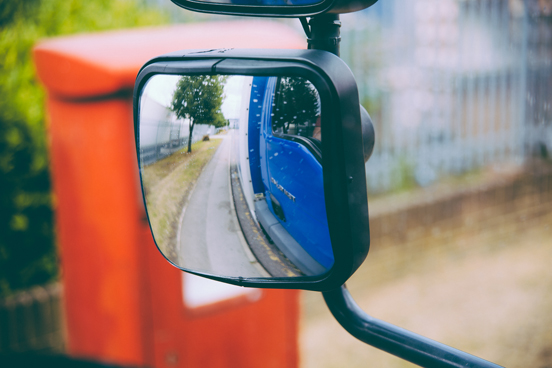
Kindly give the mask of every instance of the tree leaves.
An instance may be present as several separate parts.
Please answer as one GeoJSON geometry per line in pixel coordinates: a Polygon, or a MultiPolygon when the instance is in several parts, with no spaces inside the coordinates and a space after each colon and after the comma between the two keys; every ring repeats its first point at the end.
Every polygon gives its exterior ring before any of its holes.
{"type": "Polygon", "coordinates": [[[64,34],[155,24],[167,23],[169,17],[138,2],[123,0],[24,0],[20,1],[0,0],[0,297],[15,290],[50,281],[57,276],[57,260],[54,237],[54,228],[47,148],[44,99],[45,95],[36,78],[31,54],[33,45],[41,38],[64,34]]]}
{"type": "Polygon", "coordinates": [[[188,148],[189,153],[191,150],[191,144],[194,124],[200,124],[213,125],[222,124],[221,120],[225,119],[222,117],[221,108],[224,96],[224,87],[227,77],[223,76],[199,75],[182,76],[178,82],[177,87],[174,93],[171,108],[180,119],[190,118],[190,128],[188,148]]]}

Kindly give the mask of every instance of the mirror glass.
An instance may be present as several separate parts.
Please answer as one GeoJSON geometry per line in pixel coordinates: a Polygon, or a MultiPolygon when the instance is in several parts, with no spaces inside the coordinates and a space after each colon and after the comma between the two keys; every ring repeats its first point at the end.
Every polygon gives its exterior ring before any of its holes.
{"type": "Polygon", "coordinates": [[[162,253],[177,266],[190,270],[225,277],[292,277],[321,275],[332,267],[334,260],[329,233],[323,189],[322,158],[321,104],[318,91],[310,81],[299,77],[277,76],[270,77],[223,75],[154,75],[147,82],[141,93],[138,118],[140,173],[149,221],[155,241],[162,253]]]}
{"type": "Polygon", "coordinates": [[[198,2],[225,4],[243,5],[250,6],[278,6],[287,7],[311,5],[319,4],[323,0],[202,0],[198,2]]]}

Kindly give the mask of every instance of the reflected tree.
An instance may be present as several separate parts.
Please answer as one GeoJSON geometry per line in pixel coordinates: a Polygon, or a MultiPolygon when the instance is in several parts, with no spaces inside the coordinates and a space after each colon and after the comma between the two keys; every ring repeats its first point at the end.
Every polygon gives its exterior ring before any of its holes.
{"type": "Polygon", "coordinates": [[[227,77],[223,76],[200,75],[182,76],[177,84],[172,100],[171,109],[176,114],[178,118],[189,118],[189,126],[188,152],[191,152],[191,148],[194,125],[201,124],[219,126],[223,126],[225,122],[221,109],[224,96],[224,87],[227,77]]]}
{"type": "Polygon", "coordinates": [[[280,79],[277,91],[277,104],[274,123],[273,121],[273,130],[285,134],[293,134],[307,136],[311,135],[320,112],[319,99],[318,93],[315,87],[308,80],[298,77],[284,77],[280,79]],[[310,131],[303,131],[305,129],[310,131]]]}

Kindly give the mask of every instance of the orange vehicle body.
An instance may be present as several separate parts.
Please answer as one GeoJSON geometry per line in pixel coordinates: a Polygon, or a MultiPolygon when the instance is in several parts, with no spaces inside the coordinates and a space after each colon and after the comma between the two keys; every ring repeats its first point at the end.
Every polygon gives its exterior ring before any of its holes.
{"type": "Polygon", "coordinates": [[[298,292],[293,290],[263,290],[259,300],[238,297],[197,309],[188,308],[183,301],[182,272],[168,264],[155,247],[143,207],[139,181],[133,130],[132,91],[139,68],[149,59],[160,54],[180,49],[240,47],[245,48],[305,48],[305,40],[290,28],[278,23],[262,21],[198,24],[74,36],[43,41],[34,48],[34,58],[39,78],[47,89],[50,147],[63,284],[68,353],[74,356],[125,365],[159,367],[298,367],[298,292]]]}

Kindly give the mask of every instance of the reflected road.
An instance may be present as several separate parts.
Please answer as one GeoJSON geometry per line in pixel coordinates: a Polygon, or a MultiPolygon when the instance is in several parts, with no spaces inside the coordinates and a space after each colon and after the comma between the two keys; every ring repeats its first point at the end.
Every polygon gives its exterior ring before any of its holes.
{"type": "Polygon", "coordinates": [[[179,247],[180,264],[186,268],[204,272],[215,275],[247,275],[247,277],[265,277],[269,276],[258,263],[253,255],[249,250],[241,232],[240,226],[235,213],[230,186],[230,161],[234,158],[230,151],[233,135],[237,131],[231,130],[225,135],[211,136],[211,139],[223,139],[212,159],[205,167],[199,178],[180,219],[177,240],[179,247]]]}

